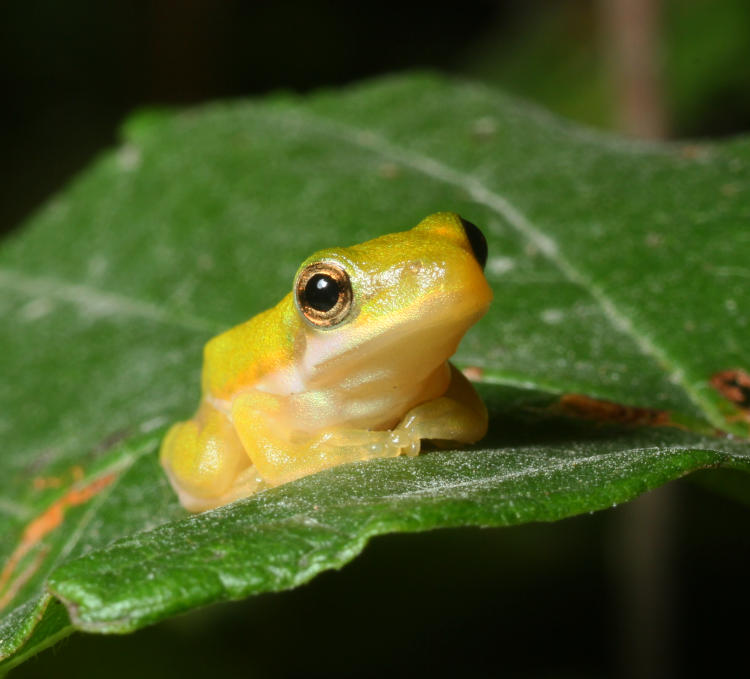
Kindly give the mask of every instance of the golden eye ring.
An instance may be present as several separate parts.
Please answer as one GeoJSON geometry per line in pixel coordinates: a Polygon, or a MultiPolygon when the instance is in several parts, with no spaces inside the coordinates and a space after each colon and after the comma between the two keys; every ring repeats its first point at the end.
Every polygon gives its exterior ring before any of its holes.
{"type": "Polygon", "coordinates": [[[310,264],[300,271],[295,282],[295,301],[298,309],[309,323],[319,328],[329,328],[340,324],[347,318],[352,308],[353,296],[351,282],[347,273],[340,265],[332,262],[324,261],[310,264]]]}

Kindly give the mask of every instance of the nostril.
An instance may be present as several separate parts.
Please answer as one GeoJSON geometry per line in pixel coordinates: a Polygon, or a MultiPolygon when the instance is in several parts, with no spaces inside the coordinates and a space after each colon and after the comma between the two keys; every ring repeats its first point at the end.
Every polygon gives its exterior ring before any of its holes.
{"type": "Polygon", "coordinates": [[[486,264],[488,253],[488,248],[486,238],[480,229],[470,221],[460,218],[474,255],[483,270],[486,264]]]}

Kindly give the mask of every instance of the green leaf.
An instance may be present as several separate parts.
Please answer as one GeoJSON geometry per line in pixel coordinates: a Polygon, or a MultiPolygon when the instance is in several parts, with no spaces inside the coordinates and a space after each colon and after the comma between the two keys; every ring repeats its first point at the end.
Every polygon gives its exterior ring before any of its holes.
{"type": "Polygon", "coordinates": [[[560,518],[609,507],[694,470],[715,466],[750,471],[747,346],[750,266],[750,143],[744,139],[713,145],[651,145],[595,134],[477,85],[412,74],[306,98],[278,96],[255,102],[220,103],[181,113],[150,112],[126,125],[123,144],[100,159],[0,248],[1,336],[0,430],[4,446],[0,484],[0,548],[5,566],[0,577],[0,669],[14,665],[75,629],[125,632],[199,605],[295,585],[351,560],[374,534],[466,525],[503,525],[560,518]],[[487,274],[496,295],[491,311],[463,342],[456,361],[479,379],[492,416],[491,435],[477,448],[339,467],[196,517],[181,510],[158,465],[156,450],[167,423],[190,414],[198,401],[201,347],[210,336],[272,305],[287,291],[298,263],[316,248],[359,241],[411,226],[427,214],[447,208],[483,226],[491,248],[487,274]]]}

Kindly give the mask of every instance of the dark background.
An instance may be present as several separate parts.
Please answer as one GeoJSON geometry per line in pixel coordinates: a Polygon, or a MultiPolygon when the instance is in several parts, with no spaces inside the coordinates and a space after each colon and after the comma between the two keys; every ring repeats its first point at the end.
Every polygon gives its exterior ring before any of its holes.
{"type": "MultiPolygon", "coordinates": [[[[201,0],[4,0],[0,5],[0,143],[1,147],[0,234],[18,223],[102,149],[115,144],[120,123],[132,110],[145,106],[183,105],[220,97],[252,96],[280,88],[303,92],[397,70],[427,67],[480,79],[533,99],[558,113],[603,127],[632,127],[619,116],[620,73],[628,66],[612,35],[624,34],[623,26],[638,23],[638,15],[621,17],[611,8],[624,0],[465,0],[461,2],[360,2],[201,0]]],[[[632,5],[651,5],[656,16],[656,95],[662,132],[671,136],[717,136],[750,128],[750,2],[740,0],[631,0],[632,5]]]]}
{"type": "MultiPolygon", "coordinates": [[[[3,151],[0,190],[0,232],[11,231],[100,151],[117,143],[119,125],[130,112],[145,106],[182,106],[216,98],[257,96],[278,88],[304,92],[399,70],[427,68],[483,80],[588,124],[648,137],[718,137],[750,129],[750,4],[745,0],[567,0],[432,2],[264,2],[177,0],[25,0],[0,2],[0,142],[3,151]]],[[[692,482],[683,482],[626,507],[557,523],[498,530],[465,530],[375,539],[362,557],[338,573],[327,573],[297,590],[206,609],[123,638],[78,635],[21,667],[13,676],[322,676],[520,676],[551,677],[728,675],[745,656],[750,598],[744,585],[750,565],[747,507],[711,494],[692,482]]]]}

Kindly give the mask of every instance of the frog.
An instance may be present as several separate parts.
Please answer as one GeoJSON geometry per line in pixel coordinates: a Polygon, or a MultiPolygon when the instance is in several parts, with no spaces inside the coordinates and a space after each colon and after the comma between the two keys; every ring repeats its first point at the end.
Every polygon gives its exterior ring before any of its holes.
{"type": "Polygon", "coordinates": [[[469,379],[449,361],[467,330],[486,313],[493,295],[484,273],[488,244],[479,227],[451,211],[429,215],[408,231],[390,233],[353,246],[322,249],[303,261],[295,275],[291,290],[277,305],[212,338],[204,347],[199,407],[191,419],[171,425],[161,444],[160,462],[183,507],[192,512],[205,511],[338,465],[399,456],[418,456],[424,441],[439,446],[477,443],[488,429],[488,410],[469,379]]]}

